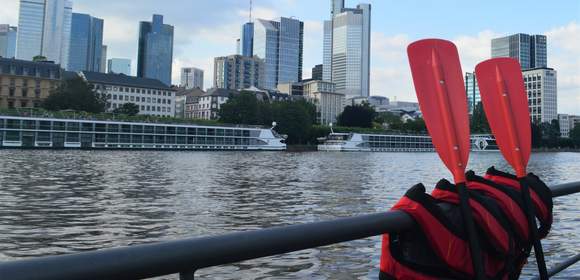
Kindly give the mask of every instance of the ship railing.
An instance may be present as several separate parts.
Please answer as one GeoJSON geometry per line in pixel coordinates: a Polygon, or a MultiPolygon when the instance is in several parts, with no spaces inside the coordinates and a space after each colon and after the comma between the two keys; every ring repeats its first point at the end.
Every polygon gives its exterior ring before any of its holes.
{"type": "Polygon", "coordinates": [[[55,111],[49,111],[37,108],[16,108],[12,109],[0,109],[0,116],[7,116],[29,118],[47,118],[52,119],[75,120],[98,121],[123,122],[131,123],[181,125],[212,126],[218,127],[237,128],[262,129],[266,129],[269,127],[258,125],[250,125],[234,124],[220,123],[211,120],[195,119],[186,119],[166,117],[145,115],[130,116],[111,113],[90,113],[71,110],[55,111]]]}
{"type": "MultiPolygon", "coordinates": [[[[203,268],[234,263],[264,257],[271,256],[359,239],[410,229],[414,223],[411,217],[400,211],[390,211],[379,213],[319,222],[284,226],[214,236],[184,239],[77,253],[64,255],[40,257],[20,260],[7,261],[0,263],[0,279],[15,280],[34,279],[38,280],[83,279],[140,279],[175,274],[179,274],[179,279],[194,279],[195,271],[203,268]]],[[[551,187],[553,198],[580,192],[580,181],[551,187]]],[[[548,270],[551,276],[580,261],[580,253],[548,270]]]]}

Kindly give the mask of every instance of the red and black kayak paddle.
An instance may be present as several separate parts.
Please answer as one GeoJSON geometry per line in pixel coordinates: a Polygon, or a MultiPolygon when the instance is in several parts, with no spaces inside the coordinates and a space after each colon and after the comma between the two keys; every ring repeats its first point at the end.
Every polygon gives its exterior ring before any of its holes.
{"type": "Polygon", "coordinates": [[[479,87],[481,97],[489,124],[501,152],[508,163],[513,167],[520,182],[521,191],[531,235],[538,267],[541,279],[548,279],[546,266],[542,247],[538,235],[535,217],[528,186],[523,180],[526,175],[526,168],[531,152],[531,126],[527,96],[520,66],[517,60],[510,58],[495,58],[479,63],[476,67],[476,77],[479,87]]]}
{"type": "Polygon", "coordinates": [[[474,274],[477,279],[485,279],[482,257],[469,202],[469,196],[465,184],[465,169],[468,162],[470,143],[469,123],[467,109],[467,102],[464,83],[457,48],[452,42],[438,39],[427,39],[414,42],[409,45],[407,50],[415,89],[427,129],[432,138],[432,142],[439,156],[453,175],[459,193],[461,212],[468,236],[474,274]]]}

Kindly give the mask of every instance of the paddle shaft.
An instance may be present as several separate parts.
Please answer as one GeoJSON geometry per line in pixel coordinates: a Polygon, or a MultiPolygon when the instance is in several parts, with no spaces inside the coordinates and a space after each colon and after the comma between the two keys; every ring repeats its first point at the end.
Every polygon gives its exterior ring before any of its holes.
{"type": "Polygon", "coordinates": [[[543,250],[541,243],[538,237],[537,226],[535,217],[534,208],[532,205],[529,189],[528,185],[524,178],[519,178],[521,190],[524,206],[527,209],[526,214],[530,231],[530,237],[533,244],[534,250],[540,278],[542,280],[549,279],[547,268],[545,262],[543,250]]]}
{"type": "MultiPolygon", "coordinates": [[[[547,273],[542,246],[538,237],[537,228],[534,211],[531,201],[529,187],[523,178],[526,176],[526,167],[524,163],[522,152],[520,145],[520,138],[515,128],[514,117],[511,108],[512,108],[508,94],[508,90],[500,70],[496,65],[496,84],[501,95],[500,101],[502,112],[504,116],[505,123],[509,138],[510,144],[509,148],[515,161],[513,166],[519,179],[522,197],[525,209],[534,250],[540,277],[540,279],[545,280],[549,279],[547,273]]],[[[526,136],[521,136],[525,139],[526,139],[526,136]]]]}
{"type": "Polygon", "coordinates": [[[466,163],[462,162],[458,143],[457,130],[454,125],[453,115],[450,110],[451,106],[447,91],[444,74],[440,65],[438,54],[433,49],[431,54],[432,62],[432,70],[436,83],[438,109],[443,120],[443,131],[449,144],[445,147],[449,149],[447,154],[451,154],[451,161],[453,165],[450,169],[454,177],[460,200],[460,204],[461,212],[468,237],[470,253],[472,260],[474,274],[476,279],[481,280],[485,279],[485,275],[482,257],[474,222],[471,208],[469,202],[469,197],[465,182],[465,174],[464,174],[466,163]]]}

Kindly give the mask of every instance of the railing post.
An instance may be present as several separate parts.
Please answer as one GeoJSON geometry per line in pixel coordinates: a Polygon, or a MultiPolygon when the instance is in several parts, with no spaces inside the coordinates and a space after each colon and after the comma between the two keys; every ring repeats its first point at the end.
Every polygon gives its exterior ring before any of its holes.
{"type": "Polygon", "coordinates": [[[179,279],[182,280],[194,280],[194,278],[195,270],[192,270],[188,271],[183,271],[179,273],[179,279]]]}

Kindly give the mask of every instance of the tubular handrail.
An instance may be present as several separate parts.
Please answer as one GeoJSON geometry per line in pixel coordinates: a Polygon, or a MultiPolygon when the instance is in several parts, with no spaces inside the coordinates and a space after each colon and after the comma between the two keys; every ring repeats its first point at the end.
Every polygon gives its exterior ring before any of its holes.
{"type": "MultiPolygon", "coordinates": [[[[139,279],[179,273],[182,279],[193,279],[193,272],[198,269],[291,252],[379,235],[384,233],[401,231],[410,228],[414,223],[411,217],[399,210],[312,223],[275,227],[250,231],[238,232],[215,236],[192,238],[100,250],[64,255],[33,258],[0,263],[0,279],[20,280],[29,279],[47,280],[51,279],[139,279]]],[[[580,192],[580,181],[551,187],[553,198],[580,192]]]]}

